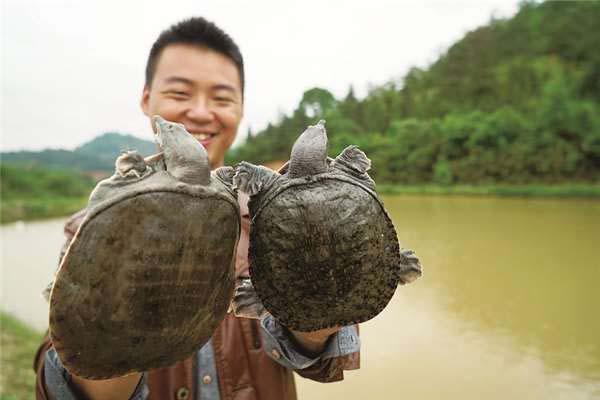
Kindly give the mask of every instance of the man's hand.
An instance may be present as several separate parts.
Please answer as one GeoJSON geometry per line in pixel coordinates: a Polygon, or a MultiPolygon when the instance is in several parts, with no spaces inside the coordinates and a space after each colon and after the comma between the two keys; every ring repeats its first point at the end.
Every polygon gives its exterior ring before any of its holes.
{"type": "Polygon", "coordinates": [[[125,400],[130,398],[140,381],[142,374],[140,373],[134,373],[129,375],[105,380],[90,380],[79,377],[73,374],[72,379],[77,391],[84,395],[86,399],[101,400],[116,400],[121,399],[125,400]]]}
{"type": "Polygon", "coordinates": [[[305,351],[307,356],[314,357],[318,355],[324,350],[328,340],[332,335],[339,331],[342,327],[334,327],[310,332],[305,332],[290,330],[295,340],[305,351]]]}

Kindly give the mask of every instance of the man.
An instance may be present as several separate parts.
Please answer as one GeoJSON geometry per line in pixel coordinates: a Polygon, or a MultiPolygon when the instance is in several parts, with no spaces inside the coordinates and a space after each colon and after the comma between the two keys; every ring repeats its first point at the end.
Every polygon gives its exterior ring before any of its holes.
{"type": "MultiPolygon", "coordinates": [[[[197,354],[171,367],[107,380],[89,380],[69,374],[64,368],[49,339],[45,339],[36,356],[34,367],[37,373],[37,399],[184,399],[214,400],[274,399],[283,400],[296,398],[292,370],[296,370],[302,376],[323,382],[343,380],[343,370],[358,368],[358,355],[359,343],[355,326],[336,328],[307,333],[289,331],[269,315],[260,321],[240,318],[228,314],[215,332],[212,338],[197,354]]],[[[237,46],[229,36],[213,24],[202,18],[192,18],[175,25],[162,33],[152,47],[146,66],[146,80],[141,100],[141,108],[148,117],[159,115],[168,120],[183,123],[188,131],[206,148],[213,169],[223,165],[225,153],[234,141],[243,112],[244,69],[242,57],[237,46]]],[[[241,199],[242,231],[236,259],[236,276],[248,276],[247,252],[249,223],[246,199],[241,199]]],[[[80,211],[67,224],[65,230],[68,239],[65,249],[86,213],[80,211]]]]}

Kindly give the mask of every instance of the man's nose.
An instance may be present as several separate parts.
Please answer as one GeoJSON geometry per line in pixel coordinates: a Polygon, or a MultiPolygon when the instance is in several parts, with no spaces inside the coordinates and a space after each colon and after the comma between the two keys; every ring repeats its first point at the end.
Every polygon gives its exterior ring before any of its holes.
{"type": "Polygon", "coordinates": [[[201,123],[211,122],[215,117],[213,112],[210,108],[207,99],[198,99],[190,105],[187,111],[187,117],[201,123]]]}

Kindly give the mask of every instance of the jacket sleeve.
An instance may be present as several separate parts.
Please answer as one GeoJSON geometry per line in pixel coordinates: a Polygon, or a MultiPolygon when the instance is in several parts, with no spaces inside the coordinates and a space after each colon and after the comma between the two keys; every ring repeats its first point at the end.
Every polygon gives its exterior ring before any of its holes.
{"type": "Polygon", "coordinates": [[[44,376],[44,365],[45,355],[47,351],[52,345],[48,334],[46,334],[34,357],[33,368],[36,375],[36,381],[35,394],[37,400],[49,400],[50,398],[47,392],[44,376]]]}
{"type": "MultiPolygon", "coordinates": [[[[36,375],[36,399],[41,400],[47,400],[51,399],[46,385],[45,376],[45,361],[48,350],[52,348],[52,343],[48,331],[42,341],[38,349],[34,358],[33,368],[36,375]]],[[[64,231],[66,238],[65,242],[60,251],[58,263],[59,266],[67,249],[78,228],[86,214],[86,209],[83,209],[69,218],[65,224],[64,231]]],[[[51,282],[44,291],[44,295],[48,300],[52,284],[51,282]]]]}
{"type": "Polygon", "coordinates": [[[300,376],[320,382],[331,382],[343,380],[343,370],[349,370],[358,369],[360,364],[360,340],[358,334],[358,325],[347,326],[343,328],[330,338],[323,352],[316,357],[307,357],[293,340],[290,332],[270,315],[261,320],[261,325],[263,332],[263,346],[268,355],[274,360],[285,367],[295,370],[300,376]]]}

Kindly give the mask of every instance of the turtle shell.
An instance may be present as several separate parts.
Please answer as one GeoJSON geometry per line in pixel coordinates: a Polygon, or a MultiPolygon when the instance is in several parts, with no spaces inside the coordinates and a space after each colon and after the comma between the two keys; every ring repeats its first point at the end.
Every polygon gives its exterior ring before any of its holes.
{"type": "Polygon", "coordinates": [[[122,187],[117,176],[95,191],[112,193],[105,199],[92,206],[70,245],[57,273],[50,300],[50,333],[53,344],[65,367],[72,373],[88,379],[104,379],[171,365],[197,351],[210,337],[225,315],[233,290],[235,253],[240,231],[240,215],[235,193],[213,173],[209,185],[190,185],[177,181],[166,171],[161,171],[122,187]]]}
{"type": "Polygon", "coordinates": [[[265,308],[287,327],[299,331],[310,331],[366,321],[381,312],[391,298],[400,280],[403,270],[399,244],[393,224],[374,190],[355,179],[330,168],[328,172],[291,179],[280,179],[266,192],[251,198],[249,206],[253,218],[250,242],[250,270],[252,282],[265,308]]]}

